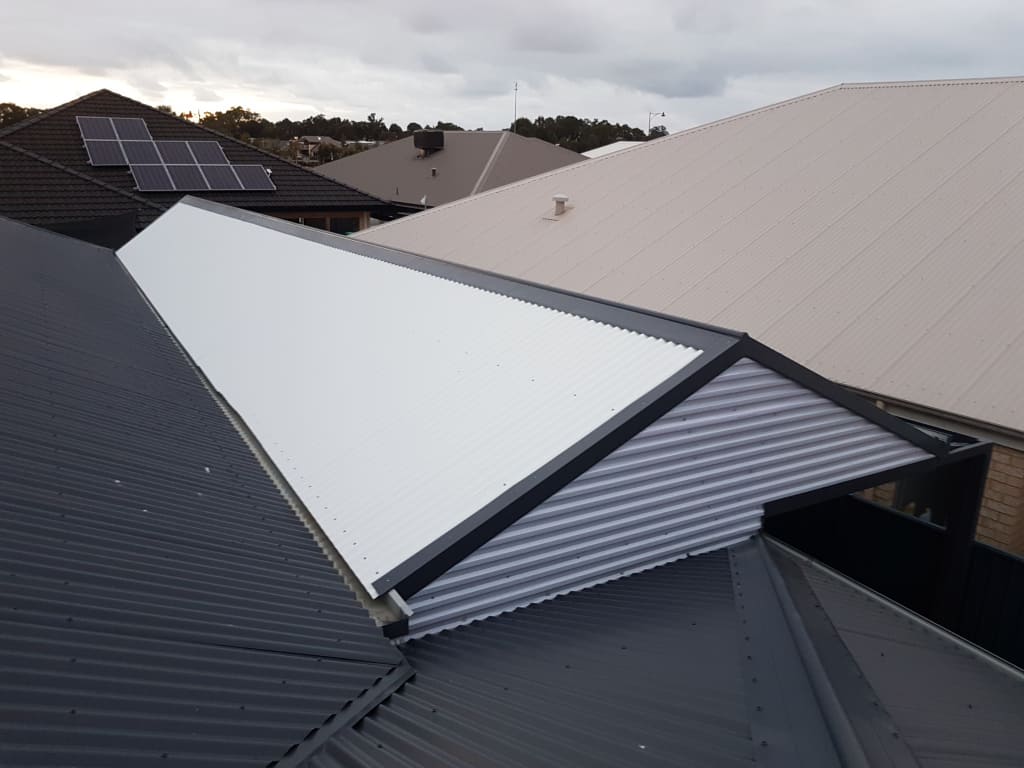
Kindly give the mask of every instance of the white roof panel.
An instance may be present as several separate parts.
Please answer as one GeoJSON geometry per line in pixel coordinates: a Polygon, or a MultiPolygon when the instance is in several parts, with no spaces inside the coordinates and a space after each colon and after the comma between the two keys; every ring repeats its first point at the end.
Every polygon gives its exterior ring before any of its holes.
{"type": "Polygon", "coordinates": [[[237,411],[367,589],[376,597],[373,583],[553,459],[696,358],[701,351],[346,251],[344,238],[309,239],[232,216],[184,203],[175,207],[119,251],[119,255],[170,328],[214,386],[237,411]]]}

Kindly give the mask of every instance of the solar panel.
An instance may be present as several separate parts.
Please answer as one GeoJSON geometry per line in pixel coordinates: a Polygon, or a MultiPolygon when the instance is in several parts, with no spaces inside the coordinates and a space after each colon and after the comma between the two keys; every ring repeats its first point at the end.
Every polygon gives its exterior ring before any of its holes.
{"type": "Polygon", "coordinates": [[[184,141],[155,141],[156,145],[160,155],[166,165],[177,164],[194,165],[196,161],[188,147],[188,142],[184,141]]]}
{"type": "Polygon", "coordinates": [[[215,141],[189,141],[188,144],[199,164],[228,164],[229,162],[219,144],[215,141]]]}
{"type": "Polygon", "coordinates": [[[163,165],[131,165],[130,168],[139,191],[149,192],[164,191],[174,191],[174,186],[168,173],[163,165]]]}
{"type": "Polygon", "coordinates": [[[209,187],[202,173],[197,165],[192,164],[190,165],[167,165],[166,167],[176,190],[181,191],[208,191],[209,187]]]}
{"type": "Polygon", "coordinates": [[[244,189],[248,191],[269,190],[275,190],[276,187],[271,180],[269,175],[264,167],[260,165],[234,165],[232,167],[241,182],[244,189]]]}
{"type": "Polygon", "coordinates": [[[156,149],[155,143],[151,141],[121,141],[122,145],[129,164],[157,164],[161,163],[161,159],[156,149]]]}
{"type": "Polygon", "coordinates": [[[202,165],[201,168],[209,184],[210,189],[216,191],[237,190],[241,190],[242,187],[230,165],[217,164],[219,165],[202,165]]]}
{"type": "Polygon", "coordinates": [[[110,118],[104,117],[76,116],[76,119],[83,139],[117,139],[110,118]]]}
{"type": "Polygon", "coordinates": [[[152,137],[144,120],[139,118],[111,118],[118,136],[122,141],[127,140],[137,140],[152,141],[152,137]]]}
{"type": "Polygon", "coordinates": [[[90,164],[94,166],[124,166],[128,164],[121,149],[120,143],[115,140],[108,140],[86,139],[85,144],[90,164]]]}

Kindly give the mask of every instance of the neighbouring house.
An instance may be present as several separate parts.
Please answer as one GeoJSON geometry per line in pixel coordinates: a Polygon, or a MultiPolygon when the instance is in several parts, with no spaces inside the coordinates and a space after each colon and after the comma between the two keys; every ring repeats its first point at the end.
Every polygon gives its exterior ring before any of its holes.
{"type": "Polygon", "coordinates": [[[369,194],[321,176],[270,153],[107,90],[100,90],[0,131],[0,214],[108,245],[120,245],[187,194],[193,195],[344,234],[367,227],[372,216],[387,216],[388,205],[369,194]]]}
{"type": "Polygon", "coordinates": [[[402,207],[405,213],[450,202],[535,175],[583,161],[582,155],[539,139],[527,138],[505,131],[458,131],[422,130],[409,137],[319,166],[317,172],[343,183],[350,184],[402,207]]]}
{"type": "MultiPolygon", "coordinates": [[[[1015,202],[1024,191],[1024,79],[1013,78],[960,81],[846,84],[705,125],[368,231],[365,240],[692,320],[745,329],[788,356],[859,393],[890,412],[940,430],[954,443],[966,436],[995,442],[978,533],[980,540],[1024,554],[1024,304],[1018,293],[1024,281],[1024,221],[1015,202]]],[[[926,516],[932,503],[913,482],[878,489],[875,498],[926,516]]]]}
{"type": "Polygon", "coordinates": [[[332,149],[339,150],[345,146],[344,142],[325,136],[304,135],[296,139],[298,159],[301,163],[314,165],[323,162],[322,149],[332,149]]]}
{"type": "Polygon", "coordinates": [[[592,159],[623,150],[627,148],[641,144],[646,142],[637,141],[621,140],[580,153],[585,157],[592,159]]]}
{"type": "MultiPolygon", "coordinates": [[[[951,448],[744,336],[320,232],[217,203],[189,197],[117,252],[0,218],[0,429],[0,560],[6,590],[0,590],[0,764],[17,768],[253,765],[295,768],[415,766],[904,766],[1012,764],[1024,750],[1022,673],[760,533],[761,504],[840,494],[878,477],[971,466],[989,447],[951,448]],[[397,647],[383,639],[380,624],[405,638],[397,647]]],[[[958,546],[971,532],[948,527],[941,536],[958,546]]],[[[958,521],[977,511],[949,508],[958,521]]]]}

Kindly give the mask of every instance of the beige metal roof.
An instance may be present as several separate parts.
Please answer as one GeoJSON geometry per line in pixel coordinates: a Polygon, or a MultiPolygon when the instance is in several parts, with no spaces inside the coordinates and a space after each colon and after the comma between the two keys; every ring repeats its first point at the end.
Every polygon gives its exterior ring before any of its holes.
{"type": "Polygon", "coordinates": [[[606,145],[601,146],[585,152],[581,153],[586,157],[591,159],[603,156],[645,142],[637,141],[620,140],[606,145]]]}
{"type": "Polygon", "coordinates": [[[842,85],[630,148],[360,233],[364,239],[691,319],[743,330],[826,376],[859,389],[1024,433],[1024,78],[1011,79],[842,85]],[[554,217],[551,199],[556,192],[569,195],[568,212],[554,217]]]}
{"type": "Polygon", "coordinates": [[[319,166],[315,170],[321,174],[371,193],[386,200],[418,205],[425,195],[427,206],[436,206],[586,159],[579,154],[538,139],[526,138],[503,131],[444,131],[445,148],[421,158],[410,137],[319,166]]]}

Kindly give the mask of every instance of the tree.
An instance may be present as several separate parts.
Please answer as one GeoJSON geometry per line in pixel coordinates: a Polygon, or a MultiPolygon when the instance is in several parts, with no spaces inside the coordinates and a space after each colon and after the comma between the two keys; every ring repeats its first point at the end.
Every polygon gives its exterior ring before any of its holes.
{"type": "Polygon", "coordinates": [[[416,122],[411,122],[407,124],[406,129],[406,133],[413,133],[416,131],[422,130],[423,126],[416,122]]]}
{"type": "Polygon", "coordinates": [[[158,105],[156,108],[158,111],[173,115],[175,114],[173,108],[169,105],[158,105]]]}
{"type": "Polygon", "coordinates": [[[272,124],[257,113],[240,106],[236,106],[222,112],[205,112],[198,124],[245,141],[251,138],[262,137],[264,128],[272,124]]]}
{"type": "Polygon", "coordinates": [[[13,103],[6,102],[0,104],[0,128],[12,125],[39,114],[43,112],[41,108],[23,107],[13,103]]]}
{"type": "Polygon", "coordinates": [[[427,128],[433,130],[458,131],[465,130],[460,126],[450,122],[438,121],[436,125],[431,128],[428,124],[427,128]]]}
{"type": "Polygon", "coordinates": [[[668,131],[665,125],[658,125],[652,127],[648,138],[653,139],[663,137],[668,135],[668,131]]]}

